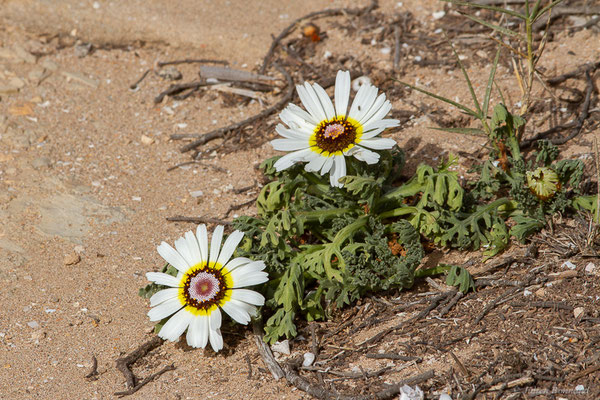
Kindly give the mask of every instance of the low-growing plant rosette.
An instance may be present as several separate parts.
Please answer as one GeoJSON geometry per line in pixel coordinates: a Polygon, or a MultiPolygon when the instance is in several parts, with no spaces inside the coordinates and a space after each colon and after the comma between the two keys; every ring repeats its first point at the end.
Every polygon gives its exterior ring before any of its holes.
{"type": "Polygon", "coordinates": [[[191,230],[175,241],[175,249],[164,241],[157,247],[157,251],[172,268],[163,270],[171,273],[159,272],[149,272],[145,275],[151,282],[165,288],[154,293],[150,299],[151,310],[147,313],[151,321],[165,321],[158,333],[161,338],[175,342],[187,329],[186,340],[191,347],[205,348],[209,341],[215,353],[223,348],[223,339],[220,331],[222,320],[221,309],[235,321],[245,325],[256,315],[258,306],[262,306],[265,300],[263,294],[245,288],[269,281],[264,262],[241,257],[231,258],[244,235],[240,230],[230,234],[221,248],[224,227],[220,225],[215,228],[209,249],[207,229],[205,225],[199,225],[195,235],[191,230]]]}
{"type": "Polygon", "coordinates": [[[274,166],[280,172],[299,162],[307,162],[305,169],[310,172],[318,172],[322,175],[329,173],[331,186],[342,187],[344,183],[339,180],[347,175],[346,157],[353,157],[368,164],[376,164],[381,156],[373,150],[389,150],[397,143],[391,138],[377,138],[385,129],[399,126],[399,120],[385,118],[393,106],[383,93],[378,95],[378,88],[368,83],[363,84],[359,89],[348,112],[351,86],[350,73],[346,71],[338,71],[335,86],[335,107],[326,92],[319,84],[306,82],[296,87],[301,101],[306,111],[294,104],[290,104],[279,114],[283,124],[277,125],[276,132],[284,138],[274,139],[271,143],[275,150],[291,152],[278,159],[274,166]]]}

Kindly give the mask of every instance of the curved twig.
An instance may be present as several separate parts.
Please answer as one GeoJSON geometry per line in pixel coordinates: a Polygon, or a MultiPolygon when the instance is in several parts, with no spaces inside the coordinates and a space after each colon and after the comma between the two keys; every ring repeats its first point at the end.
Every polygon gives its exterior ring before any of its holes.
{"type": "Polygon", "coordinates": [[[276,65],[277,70],[285,76],[287,83],[288,90],[282,99],[272,106],[251,117],[239,122],[233,124],[204,134],[198,139],[184,146],[179,150],[182,152],[186,152],[194,149],[214,139],[222,138],[227,134],[253,122],[262,118],[266,117],[284,106],[291,101],[294,91],[294,83],[292,77],[285,69],[278,65],[276,65]]]}

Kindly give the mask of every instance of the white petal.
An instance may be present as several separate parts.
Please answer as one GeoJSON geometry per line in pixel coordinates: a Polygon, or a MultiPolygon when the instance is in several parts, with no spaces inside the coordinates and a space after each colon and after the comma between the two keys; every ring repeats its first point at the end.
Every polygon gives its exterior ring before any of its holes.
{"type": "Polygon", "coordinates": [[[217,352],[223,348],[223,340],[220,329],[216,330],[209,329],[209,334],[210,342],[211,346],[215,352],[217,352]]]}
{"type": "Polygon", "coordinates": [[[327,157],[322,156],[315,153],[315,157],[309,162],[305,165],[305,170],[309,172],[316,172],[320,170],[327,159],[327,157]]]}
{"type": "Polygon", "coordinates": [[[317,97],[312,88],[307,82],[305,87],[300,85],[296,86],[298,94],[302,103],[306,109],[316,120],[321,121],[325,119],[325,115],[317,98],[317,97]]]}
{"type": "Polygon", "coordinates": [[[306,133],[302,130],[287,128],[281,123],[276,126],[276,132],[281,136],[288,139],[299,140],[305,140],[310,137],[310,132],[306,133]]]}
{"type": "Polygon", "coordinates": [[[258,306],[264,305],[265,299],[263,295],[255,291],[246,289],[233,289],[231,298],[237,300],[258,306]]]}
{"type": "Polygon", "coordinates": [[[316,106],[318,114],[315,114],[315,117],[321,116],[320,121],[325,120],[327,117],[324,106],[322,104],[318,94],[317,93],[313,85],[311,85],[307,82],[305,82],[304,85],[308,94],[313,102],[316,106]]]}
{"type": "Polygon", "coordinates": [[[199,260],[193,260],[191,252],[188,246],[187,240],[183,237],[181,237],[174,241],[175,247],[175,248],[180,255],[184,258],[188,265],[192,266],[196,264],[199,260]]]}
{"type": "Polygon", "coordinates": [[[196,235],[191,231],[185,232],[185,238],[187,242],[188,248],[190,252],[191,258],[194,264],[198,264],[202,262],[202,258],[201,253],[196,235]]]}
{"type": "Polygon", "coordinates": [[[242,257],[237,257],[234,259],[229,261],[226,265],[226,269],[230,272],[239,267],[252,262],[252,260],[248,258],[242,257]]]}
{"type": "Polygon", "coordinates": [[[365,114],[370,110],[373,104],[377,97],[378,89],[371,85],[365,84],[362,85],[353,102],[349,116],[355,120],[360,121],[365,114]],[[360,97],[358,96],[363,88],[365,88],[362,96],[360,97]]]}
{"type": "Polygon", "coordinates": [[[149,310],[147,314],[151,321],[159,321],[173,314],[179,310],[183,307],[179,298],[172,298],[161,303],[149,310]]]}
{"type": "Polygon", "coordinates": [[[371,139],[360,140],[360,145],[368,148],[377,150],[390,149],[397,143],[392,139],[388,138],[373,138],[371,139]]]}
{"type": "Polygon", "coordinates": [[[275,139],[270,142],[274,149],[280,151],[293,151],[310,148],[308,138],[302,140],[294,139],[275,139]]]}
{"type": "Polygon", "coordinates": [[[224,228],[222,225],[218,225],[213,232],[212,237],[210,248],[210,252],[209,261],[212,262],[216,262],[218,259],[222,240],[224,228]]]}
{"type": "Polygon", "coordinates": [[[228,262],[235,251],[240,242],[244,238],[244,233],[238,230],[237,230],[230,234],[224,244],[221,252],[217,261],[217,262],[223,266],[228,262]]]}
{"type": "Polygon", "coordinates": [[[285,155],[276,161],[274,165],[277,171],[281,171],[290,167],[297,162],[301,162],[306,160],[305,159],[312,151],[309,149],[305,149],[294,152],[285,155]]]}
{"type": "Polygon", "coordinates": [[[177,341],[179,338],[188,327],[194,318],[194,315],[186,310],[187,309],[182,309],[177,313],[170,318],[163,326],[160,331],[158,335],[162,338],[171,341],[177,341]]]}
{"type": "Polygon", "coordinates": [[[320,174],[323,175],[328,172],[330,172],[333,165],[334,157],[332,156],[328,157],[327,157],[321,169],[320,174]]]}
{"type": "Polygon", "coordinates": [[[360,136],[360,140],[369,139],[374,137],[378,135],[383,132],[385,128],[376,128],[364,133],[360,136]]]}
{"type": "Polygon", "coordinates": [[[373,104],[368,111],[363,115],[359,121],[363,126],[365,122],[370,120],[373,115],[378,112],[381,108],[386,102],[386,98],[385,94],[381,93],[377,98],[373,104]]]}
{"type": "Polygon", "coordinates": [[[203,262],[208,261],[208,238],[207,229],[205,224],[200,224],[197,228],[196,234],[203,262]]]}
{"type": "Polygon", "coordinates": [[[295,104],[291,103],[288,106],[289,110],[294,113],[303,120],[308,123],[315,125],[319,123],[321,121],[316,120],[316,118],[306,111],[300,107],[295,104]]]}
{"type": "Polygon", "coordinates": [[[222,317],[221,312],[219,308],[218,308],[211,312],[209,316],[209,329],[212,330],[216,330],[220,329],[222,321],[222,317]]]}
{"type": "Polygon", "coordinates": [[[245,325],[251,320],[249,313],[244,305],[247,304],[240,301],[233,299],[231,299],[222,305],[223,310],[234,320],[239,323],[245,325]]]}
{"type": "Polygon", "coordinates": [[[268,275],[265,271],[252,270],[247,267],[245,268],[239,268],[231,272],[232,277],[234,283],[232,288],[240,288],[260,284],[268,281],[268,275]]]}
{"type": "Polygon", "coordinates": [[[189,268],[190,266],[180,254],[168,244],[166,242],[162,242],[157,248],[158,253],[171,265],[180,271],[185,273],[189,268]]]}
{"type": "Polygon", "coordinates": [[[172,287],[180,287],[180,279],[177,278],[171,275],[160,272],[147,272],[146,275],[147,279],[157,284],[172,287]]]}
{"type": "MultiPolygon", "coordinates": [[[[310,122],[316,118],[314,117],[310,116],[311,121],[305,120],[298,112],[293,110],[301,110],[303,111],[300,107],[290,104],[287,108],[282,111],[279,116],[283,122],[291,128],[299,131],[308,134],[313,131],[315,127],[320,121],[316,123],[310,122]]],[[[309,115],[311,114],[304,112],[309,115]]]]}
{"type": "Polygon", "coordinates": [[[391,119],[379,119],[381,120],[374,121],[370,121],[367,123],[363,124],[363,129],[365,133],[374,129],[382,128],[385,129],[399,126],[400,125],[400,121],[399,120],[391,119]]]}
{"type": "Polygon", "coordinates": [[[351,86],[350,73],[347,71],[338,71],[336,78],[335,89],[335,100],[336,114],[339,116],[344,116],[346,115],[349,99],[351,86]]]}
{"type": "Polygon", "coordinates": [[[153,295],[150,299],[150,306],[153,307],[165,301],[178,297],[179,289],[177,288],[168,288],[170,289],[166,289],[159,291],[153,295]]]}
{"type": "Polygon", "coordinates": [[[192,347],[199,348],[204,348],[208,342],[209,332],[209,323],[208,316],[199,315],[194,318],[191,322],[188,329],[186,337],[188,345],[192,347]]]}
{"type": "Polygon", "coordinates": [[[379,154],[363,148],[356,146],[356,147],[352,149],[358,149],[353,152],[352,153],[353,156],[359,160],[371,165],[377,163],[379,160],[380,156],[379,154]]]}
{"type": "Polygon", "coordinates": [[[385,102],[379,109],[376,113],[369,118],[364,120],[363,124],[369,124],[382,119],[388,114],[392,107],[391,103],[389,101],[385,101],[385,102]]]}
{"type": "Polygon", "coordinates": [[[343,183],[339,182],[339,179],[346,176],[346,166],[345,159],[343,155],[335,156],[334,168],[330,176],[330,182],[331,186],[336,187],[343,187],[343,183]]]}
{"type": "Polygon", "coordinates": [[[335,110],[331,100],[324,89],[319,85],[315,83],[312,86],[314,90],[317,95],[323,109],[325,113],[327,119],[330,120],[335,117],[335,110]]]}

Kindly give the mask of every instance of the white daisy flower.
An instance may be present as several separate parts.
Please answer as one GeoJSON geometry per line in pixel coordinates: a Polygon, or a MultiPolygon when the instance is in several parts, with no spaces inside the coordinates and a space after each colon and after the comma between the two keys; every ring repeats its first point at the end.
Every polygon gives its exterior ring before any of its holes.
{"type": "Polygon", "coordinates": [[[261,294],[243,287],[265,283],[268,279],[263,261],[254,261],[241,257],[230,259],[245,234],[237,230],[228,237],[221,249],[224,227],[219,225],[214,231],[209,253],[207,229],[205,225],[198,225],[196,236],[191,230],[175,241],[175,249],[163,241],[157,248],[158,252],[167,262],[178,270],[177,277],[160,272],[150,272],[146,274],[149,281],[170,287],[154,294],[150,300],[151,310],[147,313],[151,321],[158,321],[171,316],[159,332],[159,336],[167,340],[176,341],[187,328],[187,342],[190,346],[204,348],[209,340],[214,351],[219,351],[224,346],[220,330],[222,317],[221,308],[236,322],[246,325],[257,311],[256,306],[263,306],[265,299],[261,294]]]}
{"type": "Polygon", "coordinates": [[[297,90],[301,101],[307,111],[293,104],[289,104],[279,115],[285,125],[279,124],[275,130],[284,138],[272,140],[271,144],[276,150],[292,152],[279,159],[274,165],[277,171],[285,170],[298,162],[308,162],[305,167],[305,171],[318,172],[322,175],[329,172],[331,186],[342,187],[339,179],[346,175],[346,165],[345,156],[352,156],[369,164],[376,164],[380,158],[379,154],[370,150],[390,149],[396,144],[394,140],[387,138],[375,138],[387,128],[399,126],[399,121],[394,119],[383,119],[391,109],[391,104],[386,98],[385,94],[378,95],[378,89],[371,84],[365,83],[360,87],[348,112],[351,83],[349,71],[338,71],[335,86],[335,107],[324,89],[317,84],[298,85],[297,90]]]}

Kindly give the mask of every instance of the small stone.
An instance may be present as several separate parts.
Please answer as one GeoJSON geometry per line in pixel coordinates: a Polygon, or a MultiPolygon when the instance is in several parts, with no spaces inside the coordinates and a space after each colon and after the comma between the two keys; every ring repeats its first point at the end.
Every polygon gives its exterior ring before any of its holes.
{"type": "Polygon", "coordinates": [[[74,265],[80,262],[82,260],[81,259],[80,255],[75,252],[73,252],[65,256],[65,257],[63,261],[64,265],[74,265]]]}
{"type": "Polygon", "coordinates": [[[596,267],[594,263],[591,262],[587,264],[585,268],[585,272],[588,274],[596,274],[596,267]]]}
{"type": "Polygon", "coordinates": [[[445,393],[441,393],[439,399],[440,400],[452,400],[452,398],[449,394],[445,393]]]}
{"type": "Polygon", "coordinates": [[[79,73],[64,71],[60,72],[66,77],[68,81],[72,80],[83,84],[91,87],[95,89],[99,86],[100,82],[97,80],[90,78],[89,78],[84,75],[79,73]]]}
{"type": "Polygon", "coordinates": [[[443,11],[439,11],[432,13],[432,16],[434,20],[438,20],[442,18],[446,15],[446,12],[442,10],[443,11]]]}
{"type": "Polygon", "coordinates": [[[26,62],[26,63],[33,64],[36,62],[36,57],[30,53],[20,46],[17,45],[13,47],[13,48],[15,55],[20,59],[26,62]]]}
{"type": "Polygon", "coordinates": [[[0,48],[0,58],[12,60],[16,58],[16,54],[11,50],[8,48],[0,48]]]}
{"type": "Polygon", "coordinates": [[[387,47],[383,47],[385,48],[381,48],[380,51],[382,54],[387,55],[391,53],[391,48],[387,47]]]}
{"type": "Polygon", "coordinates": [[[9,86],[12,86],[18,89],[20,89],[24,87],[25,86],[25,82],[19,78],[17,77],[12,77],[14,78],[10,78],[8,82],[9,86]]]}
{"type": "Polygon", "coordinates": [[[40,157],[31,161],[31,165],[34,169],[38,170],[40,169],[49,167],[51,164],[51,160],[47,157],[40,157]]]}
{"type": "Polygon", "coordinates": [[[360,87],[364,84],[370,84],[371,82],[370,78],[366,76],[362,76],[357,78],[352,81],[352,88],[354,91],[358,91],[360,87]]]}
{"type": "Polygon", "coordinates": [[[580,392],[586,391],[585,390],[585,389],[584,385],[580,385],[582,384],[576,386],[575,391],[580,392]]]}
{"type": "Polygon", "coordinates": [[[37,345],[41,339],[42,341],[47,335],[47,333],[45,331],[41,330],[37,330],[31,334],[31,340],[35,342],[36,342],[37,345]]]}
{"type": "Polygon", "coordinates": [[[576,307],[573,311],[574,316],[576,319],[583,315],[585,310],[583,307],[576,307]]]}
{"type": "Polygon", "coordinates": [[[483,50],[477,50],[475,54],[479,57],[483,59],[487,59],[488,57],[488,53],[483,50]]]}
{"type": "Polygon", "coordinates": [[[86,251],[85,250],[84,246],[80,245],[76,245],[74,248],[74,252],[78,254],[82,254],[86,251]]]}
{"type": "Polygon", "coordinates": [[[92,43],[80,43],[75,45],[74,49],[75,55],[79,58],[83,58],[85,57],[91,52],[92,48],[92,43]]]}
{"type": "Polygon", "coordinates": [[[146,135],[142,134],[140,139],[141,143],[145,145],[149,145],[154,143],[154,139],[146,135]]]}
{"type": "Polygon", "coordinates": [[[18,93],[19,89],[13,86],[9,85],[0,84],[0,94],[11,94],[18,93]]]}
{"type": "Polygon", "coordinates": [[[289,342],[286,338],[286,340],[280,341],[277,342],[272,345],[271,346],[272,351],[280,353],[280,354],[289,355],[291,354],[290,349],[289,342]]]}
{"type": "Polygon", "coordinates": [[[31,321],[27,323],[28,326],[33,329],[38,329],[40,326],[38,322],[36,321],[31,321]]]}
{"type": "Polygon", "coordinates": [[[158,75],[162,78],[168,80],[178,80],[182,79],[182,74],[178,69],[173,66],[168,66],[158,71],[158,75]]]}
{"type": "Polygon", "coordinates": [[[525,296],[526,297],[531,295],[533,293],[529,290],[525,289],[523,292],[523,296],[525,296]]]}
{"type": "Polygon", "coordinates": [[[302,365],[302,366],[306,367],[311,366],[315,359],[315,355],[313,353],[309,352],[308,352],[303,355],[304,359],[302,365]]]}
{"type": "Polygon", "coordinates": [[[203,196],[203,191],[201,190],[198,190],[194,191],[190,191],[190,195],[195,198],[197,198],[203,196]]]}
{"type": "Polygon", "coordinates": [[[58,70],[59,66],[55,63],[52,61],[48,59],[45,59],[41,64],[42,66],[50,71],[52,71],[54,72],[58,70]]]}
{"type": "Polygon", "coordinates": [[[27,76],[28,80],[32,82],[37,83],[39,82],[45,77],[46,73],[46,69],[42,67],[36,67],[30,71],[27,76]]]}
{"type": "Polygon", "coordinates": [[[534,292],[537,297],[544,297],[546,296],[546,292],[545,288],[541,288],[534,292]]]}
{"type": "Polygon", "coordinates": [[[572,270],[576,269],[576,265],[574,264],[570,261],[566,261],[560,266],[563,268],[567,268],[571,270],[572,270]]]}

